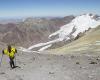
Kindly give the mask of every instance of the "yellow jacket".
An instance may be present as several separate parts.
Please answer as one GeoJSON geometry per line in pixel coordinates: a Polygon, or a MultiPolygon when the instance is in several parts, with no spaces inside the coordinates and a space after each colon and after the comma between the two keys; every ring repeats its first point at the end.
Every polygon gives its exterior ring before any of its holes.
{"type": "Polygon", "coordinates": [[[15,52],[16,54],[16,49],[13,47],[11,47],[11,52],[9,53],[8,49],[4,49],[3,52],[3,53],[7,55],[11,58],[14,58],[15,52]]]}

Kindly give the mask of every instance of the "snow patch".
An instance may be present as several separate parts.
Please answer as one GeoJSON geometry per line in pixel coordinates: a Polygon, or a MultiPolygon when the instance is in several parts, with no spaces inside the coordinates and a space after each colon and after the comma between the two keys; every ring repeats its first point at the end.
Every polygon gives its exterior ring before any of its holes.
{"type": "Polygon", "coordinates": [[[17,49],[23,52],[27,52],[30,53],[30,52],[41,53],[38,51],[32,51],[22,47],[20,47],[17,49]]]}
{"type": "Polygon", "coordinates": [[[43,47],[54,43],[62,41],[62,39],[60,38],[55,40],[54,40],[44,43],[40,43],[32,46],[27,49],[29,50],[39,47],[43,47]]]}
{"type": "Polygon", "coordinates": [[[47,49],[53,45],[51,44],[49,45],[48,45],[44,47],[43,47],[37,51],[43,51],[47,49]]]}

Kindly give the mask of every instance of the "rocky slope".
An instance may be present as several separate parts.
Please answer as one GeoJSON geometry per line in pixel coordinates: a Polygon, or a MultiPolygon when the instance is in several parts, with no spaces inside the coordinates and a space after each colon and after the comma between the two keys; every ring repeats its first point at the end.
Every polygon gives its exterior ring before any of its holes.
{"type": "Polygon", "coordinates": [[[81,52],[85,54],[80,54],[80,52],[74,52],[69,54],[67,52],[66,54],[68,55],[52,55],[52,53],[50,53],[44,52],[39,54],[37,53],[32,53],[18,52],[16,56],[16,65],[22,67],[20,68],[16,68],[12,70],[10,69],[8,61],[8,59],[5,55],[3,58],[2,66],[0,68],[0,79],[3,80],[99,80],[100,78],[100,56],[99,52],[92,52],[86,51],[88,52],[81,52]]]}
{"type": "Polygon", "coordinates": [[[99,38],[100,34],[100,26],[96,27],[95,29],[91,29],[91,30],[85,33],[85,35],[78,39],[62,47],[58,48],[54,50],[53,51],[57,53],[57,51],[59,55],[59,53],[63,53],[64,51],[64,53],[69,52],[73,52],[77,51],[75,52],[80,51],[80,52],[83,51],[88,51],[92,52],[97,51],[99,52],[100,50],[100,36],[99,38]]]}

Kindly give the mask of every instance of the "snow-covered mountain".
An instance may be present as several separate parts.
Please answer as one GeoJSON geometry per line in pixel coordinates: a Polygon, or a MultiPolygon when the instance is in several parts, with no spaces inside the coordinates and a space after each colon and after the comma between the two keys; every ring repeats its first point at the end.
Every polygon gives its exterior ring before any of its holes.
{"type": "Polygon", "coordinates": [[[49,36],[49,38],[51,38],[55,36],[55,38],[58,34],[59,38],[61,38],[62,40],[66,39],[64,40],[70,40],[68,39],[74,38],[80,33],[82,33],[89,29],[90,28],[94,28],[100,24],[100,20],[99,17],[95,18],[95,15],[89,14],[85,14],[77,17],[73,20],[72,21],[72,22],[61,27],[60,30],[57,31],[49,36]]]}
{"type": "Polygon", "coordinates": [[[54,44],[56,43],[56,44],[60,42],[68,41],[69,40],[74,39],[81,33],[83,33],[92,28],[96,28],[99,24],[100,26],[100,17],[96,15],[90,14],[86,14],[78,16],[74,19],[70,22],[70,23],[63,26],[57,31],[53,33],[50,35],[49,34],[49,39],[51,39],[51,41],[44,43],[40,43],[32,46],[27,49],[30,50],[37,48],[36,49],[36,50],[41,51],[42,51],[50,47],[54,44]]]}

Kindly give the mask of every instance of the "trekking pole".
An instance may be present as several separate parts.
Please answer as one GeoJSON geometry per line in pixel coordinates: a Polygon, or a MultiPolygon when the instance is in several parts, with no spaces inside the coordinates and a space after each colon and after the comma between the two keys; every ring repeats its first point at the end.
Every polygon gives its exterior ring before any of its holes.
{"type": "Polygon", "coordinates": [[[0,68],[2,64],[2,62],[3,54],[2,54],[0,62],[0,68]]]}
{"type": "Polygon", "coordinates": [[[15,55],[15,67],[16,65],[16,53],[15,55]]]}

